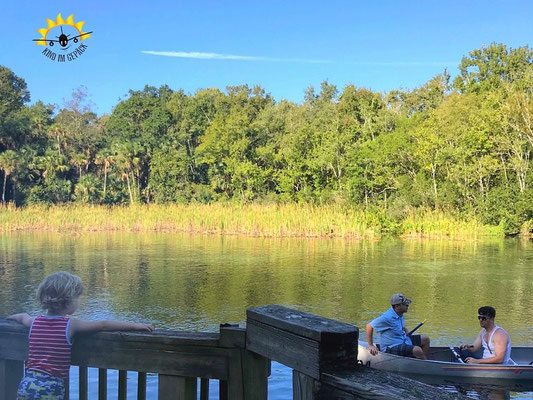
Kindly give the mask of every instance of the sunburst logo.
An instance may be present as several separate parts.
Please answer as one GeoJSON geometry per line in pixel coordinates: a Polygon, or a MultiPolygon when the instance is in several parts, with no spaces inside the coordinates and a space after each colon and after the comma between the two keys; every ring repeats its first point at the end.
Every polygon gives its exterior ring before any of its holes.
{"type": "Polygon", "coordinates": [[[59,13],[56,20],[46,19],[48,26],[37,30],[42,36],[41,38],[32,40],[38,45],[46,46],[47,48],[41,53],[51,60],[61,62],[72,61],[84,53],[87,47],[85,44],[79,43],[90,37],[92,32],[84,32],[82,29],[86,21],[75,22],[72,14],[65,21],[59,13]],[[56,48],[59,52],[58,54],[47,47],[53,47],[58,44],[56,48]],[[69,50],[74,46],[78,46],[73,50],[69,50]]]}

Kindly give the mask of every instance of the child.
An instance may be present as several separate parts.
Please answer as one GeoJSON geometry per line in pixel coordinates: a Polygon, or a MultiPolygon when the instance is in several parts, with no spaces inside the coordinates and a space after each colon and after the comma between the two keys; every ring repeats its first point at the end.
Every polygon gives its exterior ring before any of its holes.
{"type": "Polygon", "coordinates": [[[154,328],[150,325],[141,323],[131,323],[116,321],[85,321],[74,318],[66,317],[76,311],[79,305],[79,298],[83,291],[83,286],[79,277],[64,271],[59,271],[48,276],[42,281],[37,290],[37,297],[43,308],[47,310],[47,314],[33,318],[25,313],[12,315],[8,317],[30,328],[29,337],[29,350],[25,376],[20,383],[17,395],[17,400],[42,399],[63,400],[65,391],[65,380],[69,375],[72,339],[75,334],[81,332],[89,332],[123,330],[134,330],[152,332],[154,328]]]}

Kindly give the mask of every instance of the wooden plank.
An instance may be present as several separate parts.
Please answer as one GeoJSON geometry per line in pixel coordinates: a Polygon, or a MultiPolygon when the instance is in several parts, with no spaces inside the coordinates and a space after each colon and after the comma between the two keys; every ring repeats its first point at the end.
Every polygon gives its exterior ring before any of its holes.
{"type": "Polygon", "coordinates": [[[70,398],[70,379],[68,378],[66,379],[65,380],[65,393],[64,400],[69,400],[70,398]]]}
{"type": "Polygon", "coordinates": [[[144,372],[138,372],[138,377],[137,396],[137,400],[146,400],[146,392],[147,374],[144,372]]]}
{"type": "MultiPolygon", "coordinates": [[[[217,347],[219,340],[219,333],[205,332],[191,332],[163,330],[156,330],[152,333],[144,333],[132,331],[98,332],[100,333],[85,334],[97,338],[104,340],[123,341],[153,344],[158,347],[165,344],[173,346],[188,345],[212,347],[217,347]]],[[[0,332],[5,333],[24,334],[27,340],[28,328],[12,320],[0,318],[0,332]]],[[[76,338],[83,336],[84,335],[77,335],[76,338]]]]}
{"type": "Polygon", "coordinates": [[[85,366],[80,366],[78,367],[79,373],[79,399],[82,400],[87,400],[88,398],[88,368],[85,366]]]}
{"type": "MultiPolygon", "coordinates": [[[[76,336],[72,352],[72,365],[82,365],[90,367],[160,373],[171,375],[187,376],[211,379],[227,379],[228,361],[228,350],[219,346],[220,333],[172,332],[158,331],[153,334],[146,334],[131,332],[104,332],[76,336]]],[[[17,360],[24,361],[27,357],[28,341],[27,337],[28,329],[22,325],[10,320],[0,319],[0,354],[3,359],[17,360]]]]}
{"type": "Polygon", "coordinates": [[[234,349],[230,352],[229,363],[229,368],[227,386],[227,392],[228,398],[238,400],[250,399],[259,400],[266,400],[267,392],[267,381],[269,366],[269,360],[261,356],[244,349],[246,332],[240,328],[223,326],[220,330],[221,339],[220,341],[222,346],[230,346],[234,349]]]}
{"type": "Polygon", "coordinates": [[[28,332],[21,333],[5,332],[0,330],[0,357],[3,359],[20,361],[24,361],[27,359],[28,349],[28,332]]]}
{"type": "Polygon", "coordinates": [[[243,376],[243,381],[244,399],[249,400],[267,400],[268,394],[268,377],[270,374],[270,360],[262,356],[246,350],[239,350],[242,358],[243,376]]]}
{"type": "Polygon", "coordinates": [[[319,394],[320,399],[366,399],[370,400],[383,399],[403,399],[407,400],[424,399],[456,399],[460,400],[470,398],[458,393],[453,393],[447,392],[443,389],[432,386],[402,376],[381,371],[362,366],[357,365],[350,368],[344,368],[338,371],[330,373],[324,373],[321,378],[321,382],[319,394]]]}
{"type": "Polygon", "coordinates": [[[156,330],[152,333],[144,333],[133,331],[124,331],[104,332],[80,334],[75,337],[85,337],[89,336],[103,340],[122,341],[133,343],[141,343],[154,346],[159,348],[162,345],[176,346],[187,345],[210,347],[218,347],[219,337],[219,333],[198,332],[186,332],[170,331],[156,330]]]}
{"type": "Polygon", "coordinates": [[[195,400],[197,393],[197,378],[163,375],[159,374],[159,378],[158,395],[158,400],[195,400]]]}
{"type": "Polygon", "coordinates": [[[246,342],[246,329],[238,327],[238,325],[228,324],[220,324],[220,335],[219,346],[227,348],[245,348],[246,342]]]}
{"type": "Polygon", "coordinates": [[[229,399],[228,392],[228,381],[226,380],[219,380],[219,400],[227,400],[229,399]]]}
{"type": "Polygon", "coordinates": [[[358,336],[358,328],[352,325],[338,321],[299,311],[279,305],[268,305],[263,307],[249,308],[247,311],[247,325],[249,320],[253,320],[261,322],[309,339],[324,343],[328,343],[332,341],[336,343],[339,341],[348,340],[357,342],[358,336]]]}
{"type": "Polygon", "coordinates": [[[209,379],[202,378],[201,380],[200,389],[200,400],[209,400],[209,379]]]}
{"type": "Polygon", "coordinates": [[[23,377],[24,369],[24,363],[20,361],[4,360],[0,358],[0,399],[15,399],[17,391],[19,384],[23,377]]]}
{"type": "Polygon", "coordinates": [[[72,349],[72,365],[84,364],[90,367],[131,370],[135,371],[161,373],[163,374],[218,379],[227,379],[228,349],[191,346],[185,346],[153,348],[142,347],[137,343],[103,340],[96,338],[85,338],[75,342],[72,349]]]}
{"type": "Polygon", "coordinates": [[[107,369],[101,368],[99,368],[98,373],[98,399],[101,400],[107,400],[107,369]]]}
{"type": "Polygon", "coordinates": [[[127,398],[127,371],[125,370],[119,370],[118,385],[118,400],[126,400],[127,398]]]}
{"type": "Polygon", "coordinates": [[[318,400],[318,397],[320,385],[319,381],[308,376],[300,372],[293,370],[293,400],[318,400]]]}
{"type": "Polygon", "coordinates": [[[270,318],[271,324],[264,322],[269,320],[269,315],[258,314],[263,318],[247,319],[246,349],[268,358],[279,362],[316,379],[320,379],[320,374],[343,363],[352,364],[357,360],[358,329],[352,326],[349,331],[344,324],[339,327],[332,327],[328,321],[323,322],[326,328],[317,328],[316,334],[311,333],[322,317],[311,318],[309,313],[303,318],[293,318],[297,321],[295,326],[291,327],[288,321],[279,322],[278,318],[270,318]],[[305,327],[301,325],[306,321],[310,321],[312,327],[305,327]],[[326,339],[325,343],[314,339],[326,339]],[[334,331],[339,330],[338,336],[334,331]]]}
{"type": "Polygon", "coordinates": [[[28,333],[29,329],[23,325],[13,320],[0,317],[0,331],[5,332],[24,333],[28,333]]]}
{"type": "Polygon", "coordinates": [[[319,342],[302,337],[280,329],[255,321],[247,321],[247,340],[246,349],[272,360],[274,360],[317,379],[320,377],[320,369],[319,365],[320,357],[319,342]]]}
{"type": "Polygon", "coordinates": [[[229,361],[229,368],[227,384],[227,395],[229,399],[236,400],[244,400],[244,390],[243,369],[243,365],[242,360],[241,353],[239,349],[235,349],[231,354],[229,361]]]}

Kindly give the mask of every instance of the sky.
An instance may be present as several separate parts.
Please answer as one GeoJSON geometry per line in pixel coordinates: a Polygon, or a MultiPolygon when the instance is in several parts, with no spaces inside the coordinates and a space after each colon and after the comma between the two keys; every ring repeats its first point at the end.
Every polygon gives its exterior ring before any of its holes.
{"type": "MultiPolygon", "coordinates": [[[[79,2],[55,1],[2,0],[0,18],[0,62],[26,81],[33,103],[39,100],[62,107],[71,97],[74,90],[84,86],[97,114],[110,113],[119,101],[127,98],[129,90],[142,90],[146,84],[158,87],[166,84],[172,89],[194,94],[197,90],[214,87],[224,90],[228,86],[247,84],[251,87],[259,84],[278,101],[285,99],[301,103],[308,86],[318,88],[325,79],[340,90],[348,84],[381,92],[419,87],[446,68],[453,77],[462,58],[471,51],[496,42],[512,47],[531,46],[533,35],[533,1],[525,0],[490,1],[486,0],[434,1],[385,0],[379,1],[333,0],[206,1],[116,0],[79,2]],[[60,43],[44,47],[31,40],[43,38],[36,30],[49,27],[45,19],[55,20],[59,12],[65,21],[72,13],[74,22],[85,21],[82,32],[94,32],[88,38],[72,46],[62,54],[71,54],[81,43],[86,46],[83,53],[70,61],[52,61],[42,53],[46,49],[61,53],[60,43]]],[[[50,28],[47,39],[60,36],[61,26],[50,28]]],[[[65,32],[74,38],[76,32],[72,26],[65,26],[65,32]]]]}

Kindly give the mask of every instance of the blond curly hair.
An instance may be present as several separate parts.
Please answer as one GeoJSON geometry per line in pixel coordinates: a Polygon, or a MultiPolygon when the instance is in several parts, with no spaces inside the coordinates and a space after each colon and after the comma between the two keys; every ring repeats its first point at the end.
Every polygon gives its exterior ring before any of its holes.
{"type": "Polygon", "coordinates": [[[66,311],[71,302],[82,294],[84,288],[80,278],[78,276],[65,271],[58,271],[47,276],[39,285],[37,291],[37,297],[42,307],[50,312],[59,313],[66,311]]]}

